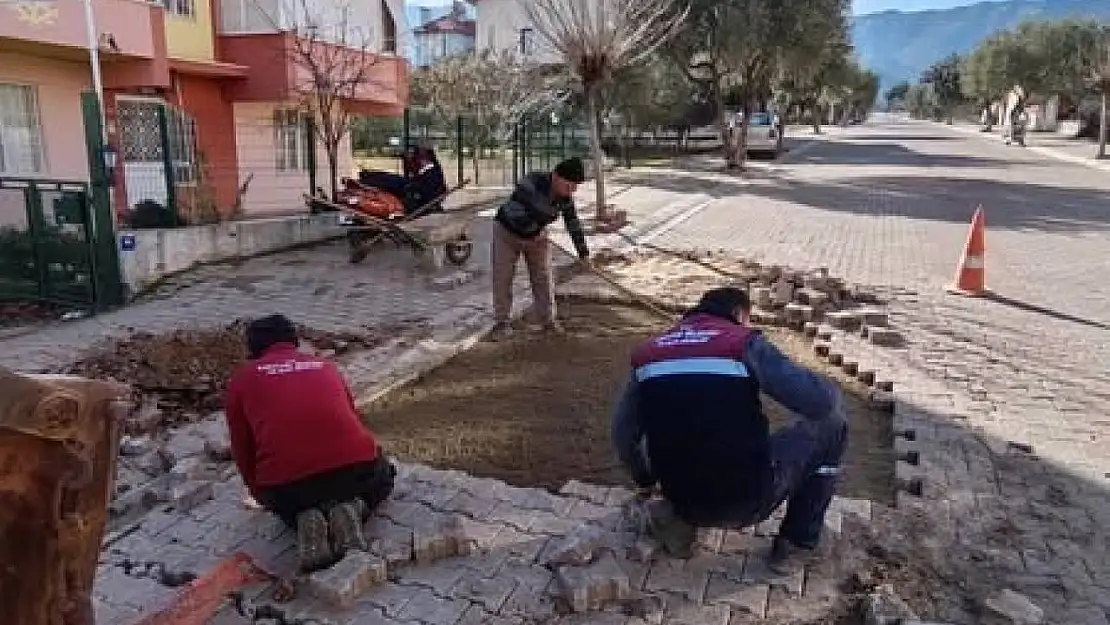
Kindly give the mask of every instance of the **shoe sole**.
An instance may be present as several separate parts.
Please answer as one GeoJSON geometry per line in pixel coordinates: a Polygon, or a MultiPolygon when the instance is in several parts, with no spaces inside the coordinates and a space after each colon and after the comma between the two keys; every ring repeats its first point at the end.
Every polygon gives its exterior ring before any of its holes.
{"type": "Polygon", "coordinates": [[[334,562],[334,554],[331,549],[328,538],[328,523],[322,512],[315,510],[303,512],[297,519],[297,543],[299,566],[302,572],[309,572],[325,568],[334,562]]]}
{"type": "Polygon", "coordinates": [[[352,550],[368,551],[368,544],[362,526],[360,510],[358,505],[353,502],[345,502],[330,508],[328,516],[328,523],[334,543],[334,549],[336,556],[341,558],[352,550]]]}

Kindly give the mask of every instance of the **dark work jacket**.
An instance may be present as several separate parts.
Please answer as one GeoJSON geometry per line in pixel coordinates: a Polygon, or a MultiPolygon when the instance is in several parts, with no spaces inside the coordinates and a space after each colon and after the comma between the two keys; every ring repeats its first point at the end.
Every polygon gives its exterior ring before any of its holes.
{"type": "Polygon", "coordinates": [[[632,363],[637,391],[637,415],[646,443],[651,475],[681,517],[694,524],[713,524],[748,512],[747,507],[760,503],[771,484],[768,422],[761,408],[759,384],[744,362],[748,346],[756,331],[712,315],[691,315],[664,334],[646,342],[633,352],[632,363]]]}
{"type": "Polygon", "coordinates": [[[589,254],[584,230],[577,214],[573,198],[551,199],[551,175],[544,173],[531,173],[518,182],[511,196],[499,209],[494,219],[516,237],[531,239],[541,234],[545,228],[562,216],[565,226],[579,256],[585,259],[589,254]]]}

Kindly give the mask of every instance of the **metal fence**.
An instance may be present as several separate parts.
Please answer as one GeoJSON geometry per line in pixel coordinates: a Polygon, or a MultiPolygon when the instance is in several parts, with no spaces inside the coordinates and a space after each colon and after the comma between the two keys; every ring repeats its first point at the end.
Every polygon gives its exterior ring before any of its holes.
{"type": "Polygon", "coordinates": [[[585,156],[588,152],[588,135],[585,125],[576,116],[556,114],[526,119],[504,130],[491,128],[470,116],[441,116],[424,109],[409,108],[402,117],[363,119],[353,131],[352,141],[356,166],[362,168],[400,173],[401,165],[399,157],[405,146],[417,144],[434,148],[450,183],[468,179],[474,186],[509,186],[523,175],[533,170],[553,168],[560,160],[572,156],[585,156]]]}

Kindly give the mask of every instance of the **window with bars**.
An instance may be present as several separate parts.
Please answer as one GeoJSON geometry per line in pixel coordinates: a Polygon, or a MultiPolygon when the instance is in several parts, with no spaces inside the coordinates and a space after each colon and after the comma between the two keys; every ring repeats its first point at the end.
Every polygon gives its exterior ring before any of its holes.
{"type": "Polygon", "coordinates": [[[273,122],[275,149],[275,166],[278,171],[308,170],[310,161],[308,139],[308,128],[310,121],[307,115],[302,111],[295,109],[275,109],[273,122]]]}
{"type": "Polygon", "coordinates": [[[37,89],[32,86],[0,83],[0,174],[17,175],[31,175],[44,173],[45,168],[42,131],[37,98],[37,89]]]}
{"type": "Polygon", "coordinates": [[[196,13],[194,0],[163,0],[164,6],[169,14],[182,17],[195,17],[196,13]]]}

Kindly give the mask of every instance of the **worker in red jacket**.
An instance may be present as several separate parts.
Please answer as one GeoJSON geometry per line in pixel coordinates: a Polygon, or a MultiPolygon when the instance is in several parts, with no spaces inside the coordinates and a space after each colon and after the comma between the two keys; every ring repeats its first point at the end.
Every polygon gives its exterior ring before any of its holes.
{"type": "Polygon", "coordinates": [[[382,452],[373,433],[362,423],[349,390],[337,366],[326,359],[298,352],[297,329],[285,316],[275,315],[252,321],[246,332],[250,360],[234,373],[228,385],[225,407],[233,456],[250,494],[263,506],[296,530],[301,570],[308,572],[332,565],[351,549],[366,550],[368,545],[361,525],[371,511],[392,492],[396,470],[382,452]]]}

